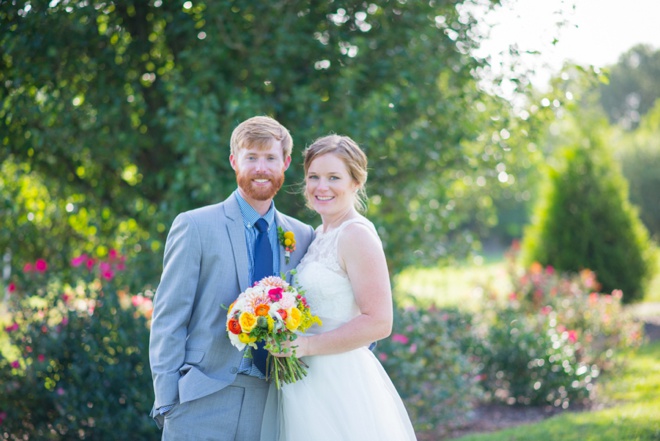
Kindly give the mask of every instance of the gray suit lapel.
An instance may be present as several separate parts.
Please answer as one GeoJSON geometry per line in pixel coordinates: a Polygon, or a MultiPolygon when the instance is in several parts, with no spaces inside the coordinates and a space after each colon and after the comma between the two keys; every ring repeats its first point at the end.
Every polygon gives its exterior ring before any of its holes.
{"type": "Polygon", "coordinates": [[[225,201],[225,213],[227,220],[226,225],[227,231],[233,254],[240,288],[243,293],[249,286],[249,266],[247,249],[245,237],[245,229],[242,216],[238,202],[233,194],[225,201]]]}

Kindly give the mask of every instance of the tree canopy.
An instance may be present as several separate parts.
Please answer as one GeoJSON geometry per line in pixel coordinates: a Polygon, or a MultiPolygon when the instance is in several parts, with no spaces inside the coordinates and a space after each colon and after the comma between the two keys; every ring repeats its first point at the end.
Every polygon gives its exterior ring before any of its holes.
{"type": "Polygon", "coordinates": [[[287,174],[288,188],[275,199],[279,208],[313,223],[318,222],[303,206],[302,197],[289,194],[302,179],[299,151],[317,137],[333,132],[351,136],[364,148],[370,159],[370,213],[381,230],[393,269],[414,261],[431,263],[447,253],[452,244],[468,244],[472,239],[465,225],[475,223],[474,216],[455,199],[469,191],[451,185],[456,178],[474,176],[461,182],[476,186],[476,176],[492,179],[507,150],[504,142],[478,141],[484,130],[499,133],[506,122],[483,111],[500,110],[503,105],[479,89],[474,73],[487,62],[469,55],[480,39],[474,29],[475,19],[458,0],[416,2],[251,2],[247,1],[189,2],[3,2],[0,14],[2,143],[7,170],[4,199],[13,202],[19,197],[21,176],[36,177],[45,192],[52,225],[35,222],[33,210],[7,202],[1,216],[26,231],[21,238],[3,236],[2,246],[20,254],[27,233],[32,236],[33,253],[46,252],[46,243],[58,242],[64,254],[102,237],[112,237],[114,247],[157,251],[176,212],[221,200],[235,188],[235,178],[227,160],[229,135],[238,122],[256,114],[270,114],[291,129],[295,144],[293,166],[287,174]]]}

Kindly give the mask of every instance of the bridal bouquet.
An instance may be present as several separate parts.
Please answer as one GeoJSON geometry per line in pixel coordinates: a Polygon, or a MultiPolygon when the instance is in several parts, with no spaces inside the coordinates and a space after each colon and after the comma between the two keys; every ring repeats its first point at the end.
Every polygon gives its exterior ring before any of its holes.
{"type": "MultiPolygon", "coordinates": [[[[304,332],[315,323],[321,325],[321,320],[312,314],[304,295],[304,291],[291,285],[279,277],[271,276],[263,279],[239,295],[237,299],[228,309],[226,326],[229,338],[233,346],[242,351],[247,346],[257,349],[256,343],[263,340],[266,349],[285,353],[292,350],[281,347],[283,342],[296,340],[298,332],[304,332]]],[[[268,353],[266,378],[274,378],[276,386],[279,390],[282,383],[292,383],[304,377],[307,373],[305,364],[295,356],[295,349],[288,357],[275,357],[268,353]]]]}

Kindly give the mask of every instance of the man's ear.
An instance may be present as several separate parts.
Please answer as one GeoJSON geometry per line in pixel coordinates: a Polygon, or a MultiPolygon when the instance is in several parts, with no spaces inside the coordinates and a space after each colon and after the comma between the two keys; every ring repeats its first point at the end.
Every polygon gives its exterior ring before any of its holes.
{"type": "Polygon", "coordinates": [[[236,166],[235,159],[233,154],[230,154],[229,158],[230,164],[232,168],[232,169],[236,170],[236,166]]]}
{"type": "Polygon", "coordinates": [[[289,167],[291,162],[291,156],[287,156],[284,161],[284,168],[285,172],[289,167]]]}

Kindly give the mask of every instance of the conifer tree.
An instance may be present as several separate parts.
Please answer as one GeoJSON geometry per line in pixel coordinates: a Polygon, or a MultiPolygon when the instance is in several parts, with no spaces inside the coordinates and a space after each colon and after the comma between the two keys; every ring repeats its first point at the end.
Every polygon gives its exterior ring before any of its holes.
{"type": "Polygon", "coordinates": [[[549,168],[549,176],[534,213],[533,223],[526,229],[522,245],[523,261],[528,264],[535,261],[564,272],[577,272],[583,269],[593,270],[602,286],[601,292],[609,292],[615,289],[622,289],[624,302],[629,303],[641,299],[652,272],[653,263],[648,233],[639,219],[636,208],[628,202],[628,185],[622,174],[618,165],[595,133],[587,134],[582,130],[583,139],[575,144],[557,151],[557,165],[549,168]]]}

